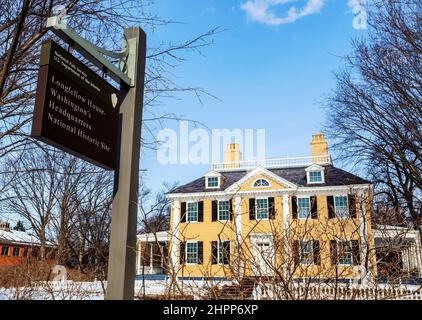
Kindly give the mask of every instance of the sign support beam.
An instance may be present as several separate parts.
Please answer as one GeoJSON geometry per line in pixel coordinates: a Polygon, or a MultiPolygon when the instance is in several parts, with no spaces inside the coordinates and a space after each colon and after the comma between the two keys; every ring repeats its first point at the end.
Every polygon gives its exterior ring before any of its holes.
{"type": "Polygon", "coordinates": [[[115,176],[115,188],[112,206],[112,215],[107,285],[107,300],[132,300],[134,296],[134,289],[136,270],[136,248],[139,175],[139,164],[144,85],[146,50],[146,35],[142,29],[138,28],[125,29],[125,36],[127,40],[129,49],[127,63],[128,76],[132,80],[133,86],[123,85],[121,90],[122,102],[120,106],[119,122],[120,132],[120,148],[115,176]]]}

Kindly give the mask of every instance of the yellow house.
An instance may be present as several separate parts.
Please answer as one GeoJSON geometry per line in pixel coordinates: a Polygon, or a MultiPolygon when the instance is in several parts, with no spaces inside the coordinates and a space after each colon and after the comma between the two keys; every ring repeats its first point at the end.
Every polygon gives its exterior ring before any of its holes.
{"type": "Polygon", "coordinates": [[[258,277],[284,280],[289,279],[316,279],[320,280],[351,279],[358,281],[368,281],[376,273],[374,242],[372,235],[370,205],[371,183],[334,166],[328,151],[328,146],[323,134],[314,134],[310,146],[310,156],[304,157],[257,160],[251,161],[243,160],[237,143],[230,143],[224,153],[224,163],[213,164],[211,170],[203,176],[171,191],[168,196],[171,200],[171,212],[169,238],[169,272],[180,278],[227,278],[258,277]]]}

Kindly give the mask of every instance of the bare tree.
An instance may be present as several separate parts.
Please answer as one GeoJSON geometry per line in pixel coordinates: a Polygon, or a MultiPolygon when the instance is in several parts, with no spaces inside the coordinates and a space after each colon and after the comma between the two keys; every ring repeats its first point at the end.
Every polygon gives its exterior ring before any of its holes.
{"type": "Polygon", "coordinates": [[[400,216],[402,221],[406,221],[419,230],[422,224],[422,164],[421,160],[422,140],[422,28],[421,24],[422,2],[415,0],[379,0],[368,3],[368,36],[364,39],[352,41],[354,52],[345,58],[346,64],[344,69],[336,74],[337,86],[327,100],[327,119],[326,131],[334,143],[334,147],[339,153],[341,159],[349,161],[353,158],[364,169],[375,184],[377,193],[375,200],[389,206],[400,216]]]}

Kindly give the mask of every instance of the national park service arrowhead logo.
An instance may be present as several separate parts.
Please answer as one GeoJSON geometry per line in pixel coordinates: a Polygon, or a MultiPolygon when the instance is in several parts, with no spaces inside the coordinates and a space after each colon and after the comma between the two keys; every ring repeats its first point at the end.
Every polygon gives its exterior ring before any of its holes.
{"type": "Polygon", "coordinates": [[[112,93],[111,96],[111,100],[113,108],[115,108],[116,107],[118,102],[118,98],[116,94],[114,93],[112,93]]]}

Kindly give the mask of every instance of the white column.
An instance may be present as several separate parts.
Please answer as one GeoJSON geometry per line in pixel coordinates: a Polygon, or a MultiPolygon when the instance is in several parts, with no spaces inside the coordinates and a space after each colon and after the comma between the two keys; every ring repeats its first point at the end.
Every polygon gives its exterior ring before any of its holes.
{"type": "Polygon", "coordinates": [[[242,199],[239,195],[234,198],[234,208],[235,230],[236,233],[235,238],[235,248],[237,253],[236,256],[236,261],[235,270],[237,270],[238,277],[239,276],[242,268],[241,261],[242,260],[241,256],[240,247],[242,243],[242,226],[241,217],[242,219],[241,204],[242,199]]]}
{"type": "Polygon", "coordinates": [[[136,260],[137,268],[136,266],[137,274],[139,274],[141,273],[141,252],[142,254],[141,247],[142,243],[138,239],[137,244],[136,256],[136,260]]]}
{"type": "Polygon", "coordinates": [[[174,200],[173,203],[173,212],[171,230],[171,261],[173,269],[173,272],[176,273],[177,272],[179,260],[178,261],[179,239],[179,230],[180,208],[180,201],[178,200],[174,200]]]}
{"type": "Polygon", "coordinates": [[[283,194],[283,223],[284,245],[283,262],[284,268],[284,272],[285,276],[289,275],[290,268],[289,268],[291,256],[290,239],[290,212],[289,195],[287,194],[283,194]]]}
{"type": "Polygon", "coordinates": [[[150,274],[154,273],[153,272],[153,243],[149,243],[150,249],[150,274]]]}

